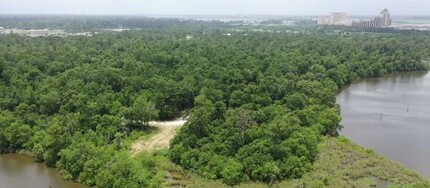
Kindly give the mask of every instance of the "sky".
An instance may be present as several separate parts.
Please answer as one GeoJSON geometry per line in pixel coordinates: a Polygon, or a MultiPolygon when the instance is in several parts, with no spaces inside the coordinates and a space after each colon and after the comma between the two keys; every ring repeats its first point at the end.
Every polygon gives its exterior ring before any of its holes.
{"type": "Polygon", "coordinates": [[[94,15],[246,15],[250,14],[255,15],[326,15],[330,13],[339,11],[345,12],[349,15],[377,15],[383,8],[388,8],[392,15],[430,15],[430,0],[0,0],[0,14],[61,14],[94,15]]]}

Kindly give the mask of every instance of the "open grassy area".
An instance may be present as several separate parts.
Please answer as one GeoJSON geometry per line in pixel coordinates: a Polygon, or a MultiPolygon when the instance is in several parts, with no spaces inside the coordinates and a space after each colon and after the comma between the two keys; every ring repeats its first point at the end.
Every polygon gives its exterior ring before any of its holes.
{"type": "MultiPolygon", "coordinates": [[[[343,136],[338,138],[325,138],[319,147],[320,153],[318,158],[314,165],[314,170],[306,174],[300,179],[284,181],[275,183],[272,187],[292,187],[296,188],[307,187],[336,187],[343,188],[354,187],[358,188],[373,187],[414,187],[421,188],[430,187],[430,182],[426,180],[416,173],[393,161],[386,159],[372,151],[359,146],[353,143],[343,136]]],[[[180,171],[179,168],[172,167],[170,173],[172,177],[171,185],[184,185],[187,187],[212,187],[229,187],[220,182],[202,179],[192,174],[180,171]]],[[[269,185],[260,183],[247,183],[236,187],[250,188],[269,187],[269,185]]]]}

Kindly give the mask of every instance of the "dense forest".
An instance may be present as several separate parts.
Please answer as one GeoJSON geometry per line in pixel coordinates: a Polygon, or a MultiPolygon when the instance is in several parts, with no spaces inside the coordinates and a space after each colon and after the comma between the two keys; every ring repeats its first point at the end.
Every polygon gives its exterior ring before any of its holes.
{"type": "Polygon", "coordinates": [[[305,33],[237,32],[221,27],[217,30],[206,30],[195,23],[188,27],[174,25],[113,33],[103,32],[94,36],[46,37],[33,38],[15,35],[0,35],[0,149],[1,153],[25,151],[52,167],[58,167],[65,178],[100,187],[159,187],[164,181],[164,173],[160,166],[166,155],[174,163],[205,178],[222,180],[226,185],[235,185],[246,181],[272,182],[290,178],[300,178],[304,173],[312,170],[322,136],[337,136],[340,129],[340,110],[335,101],[335,93],[343,86],[357,79],[404,71],[427,70],[429,64],[423,60],[430,58],[430,35],[424,32],[368,33],[341,35],[326,35],[315,28],[305,33]],[[188,121],[180,130],[172,142],[169,151],[144,154],[132,158],[129,153],[129,143],[148,131],[147,122],[153,120],[168,120],[177,118],[183,112],[189,110],[191,115],[188,121]]]}
{"type": "Polygon", "coordinates": [[[243,23],[239,21],[226,23],[214,20],[212,21],[202,21],[187,19],[160,18],[156,18],[137,16],[72,16],[74,15],[65,16],[29,15],[0,15],[0,26],[6,28],[13,29],[11,28],[28,29],[60,29],[69,32],[79,32],[98,31],[102,29],[122,28],[129,29],[164,29],[174,27],[177,29],[182,28],[205,28],[210,27],[219,29],[226,28],[231,28],[232,24],[243,23]]]}

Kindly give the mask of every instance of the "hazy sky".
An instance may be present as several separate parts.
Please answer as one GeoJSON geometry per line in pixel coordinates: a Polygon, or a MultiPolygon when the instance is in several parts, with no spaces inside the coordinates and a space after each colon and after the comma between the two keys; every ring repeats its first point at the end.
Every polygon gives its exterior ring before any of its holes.
{"type": "Polygon", "coordinates": [[[249,14],[291,15],[324,15],[334,11],[344,11],[351,15],[376,15],[384,8],[388,8],[393,15],[430,15],[430,0],[0,0],[0,14],[88,14],[141,15],[226,15],[249,14]]]}

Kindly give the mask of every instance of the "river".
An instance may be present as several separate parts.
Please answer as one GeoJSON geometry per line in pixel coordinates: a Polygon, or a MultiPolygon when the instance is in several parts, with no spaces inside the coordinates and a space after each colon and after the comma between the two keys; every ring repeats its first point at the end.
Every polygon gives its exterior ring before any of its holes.
{"type": "Polygon", "coordinates": [[[344,88],[337,97],[337,103],[341,106],[342,124],[344,127],[341,133],[353,141],[364,147],[372,149],[378,153],[388,158],[398,162],[415,171],[430,180],[430,88],[430,74],[426,72],[413,72],[411,73],[403,73],[390,75],[378,78],[364,79],[359,80],[344,88]]]}
{"type": "MultiPolygon", "coordinates": [[[[421,174],[426,178],[430,178],[430,133],[430,74],[423,72],[412,72],[385,76],[380,78],[362,79],[344,88],[337,96],[337,101],[341,108],[343,129],[341,133],[362,146],[373,149],[378,153],[388,158],[399,162],[421,174]]],[[[42,163],[35,163],[32,158],[15,154],[0,155],[0,188],[25,188],[29,187],[46,188],[87,188],[83,184],[62,180],[55,168],[48,168],[42,163]]]]}
{"type": "Polygon", "coordinates": [[[48,168],[44,163],[38,163],[34,162],[34,159],[26,156],[15,154],[7,154],[3,155],[0,155],[0,187],[3,188],[69,188],[88,188],[82,184],[70,181],[66,181],[61,178],[58,172],[55,168],[48,168]]]}

